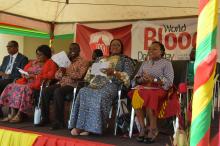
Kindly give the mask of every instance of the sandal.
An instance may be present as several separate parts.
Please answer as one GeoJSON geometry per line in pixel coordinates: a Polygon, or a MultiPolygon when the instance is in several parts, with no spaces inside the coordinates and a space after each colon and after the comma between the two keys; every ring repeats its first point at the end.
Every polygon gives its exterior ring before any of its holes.
{"type": "Polygon", "coordinates": [[[145,138],[145,136],[139,136],[136,138],[137,142],[143,142],[145,138]]]}
{"type": "Polygon", "coordinates": [[[71,130],[71,135],[76,136],[77,136],[81,133],[80,132],[78,129],[74,128],[71,130]]]}
{"type": "Polygon", "coordinates": [[[146,138],[145,137],[143,142],[147,144],[150,144],[155,142],[155,140],[159,133],[158,129],[153,129],[149,131],[149,135],[151,135],[146,138]]]}
{"type": "Polygon", "coordinates": [[[145,138],[145,136],[147,133],[147,132],[144,127],[143,129],[141,129],[139,136],[136,138],[137,142],[143,142],[145,138]]]}
{"type": "Polygon", "coordinates": [[[22,120],[21,115],[20,117],[17,113],[17,115],[13,117],[13,118],[8,121],[11,123],[18,123],[22,122],[22,120]]]}
{"type": "Polygon", "coordinates": [[[1,122],[6,122],[10,121],[13,117],[10,113],[9,115],[1,120],[1,122]]]}
{"type": "Polygon", "coordinates": [[[78,135],[84,136],[88,136],[90,133],[86,131],[82,132],[78,135]]]}

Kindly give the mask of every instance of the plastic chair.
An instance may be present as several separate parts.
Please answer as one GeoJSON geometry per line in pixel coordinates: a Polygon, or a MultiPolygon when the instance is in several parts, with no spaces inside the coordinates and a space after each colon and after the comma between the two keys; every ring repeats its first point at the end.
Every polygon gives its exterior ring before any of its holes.
{"type": "Polygon", "coordinates": [[[74,92],[70,95],[67,96],[72,96],[72,106],[70,108],[70,113],[68,123],[68,129],[71,129],[72,126],[70,126],[74,124],[72,122],[71,124],[72,115],[75,102],[77,96],[77,92],[83,87],[89,83],[85,81],[78,81],[76,87],[74,87],[73,91],[74,92]]]}

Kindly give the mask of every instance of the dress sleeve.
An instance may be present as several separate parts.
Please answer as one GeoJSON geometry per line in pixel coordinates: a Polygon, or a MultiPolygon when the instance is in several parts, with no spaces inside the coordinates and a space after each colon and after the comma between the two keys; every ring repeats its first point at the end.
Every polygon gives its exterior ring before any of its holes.
{"type": "Polygon", "coordinates": [[[131,59],[132,58],[126,58],[128,57],[124,58],[123,66],[123,70],[122,71],[118,71],[118,72],[120,75],[120,79],[124,84],[127,88],[128,86],[129,88],[130,84],[131,77],[133,73],[135,68],[133,63],[131,59]]]}
{"type": "MultiPolygon", "coordinates": [[[[25,84],[27,81],[27,79],[23,77],[22,77],[18,79],[17,78],[16,83],[21,84],[25,84]]],[[[23,70],[26,71],[28,71],[28,67],[29,69],[32,65],[32,61],[29,62],[29,63],[25,65],[23,70]]]]}
{"type": "Polygon", "coordinates": [[[31,85],[30,83],[30,87],[34,89],[39,89],[42,81],[45,79],[53,79],[55,75],[57,68],[56,64],[51,60],[48,60],[44,65],[42,70],[40,74],[36,75],[35,80],[31,85]]]}
{"type": "Polygon", "coordinates": [[[164,74],[163,72],[164,75],[161,80],[162,80],[164,84],[163,87],[165,90],[169,89],[170,86],[172,86],[174,78],[174,72],[171,62],[167,62],[164,68],[164,74]]]}
{"type": "Polygon", "coordinates": [[[74,69],[72,69],[73,73],[71,75],[70,73],[70,78],[74,80],[82,79],[85,74],[86,74],[88,67],[88,62],[85,61],[81,59],[72,65],[70,66],[74,69]]]}
{"type": "Polygon", "coordinates": [[[39,78],[44,79],[54,79],[56,71],[57,71],[57,66],[53,61],[49,60],[47,64],[45,64],[42,71],[38,76],[39,78]]]}

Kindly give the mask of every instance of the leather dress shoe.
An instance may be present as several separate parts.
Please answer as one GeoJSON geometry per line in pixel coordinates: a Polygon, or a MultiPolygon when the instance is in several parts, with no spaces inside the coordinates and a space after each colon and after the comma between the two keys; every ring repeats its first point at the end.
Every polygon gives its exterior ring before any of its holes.
{"type": "Polygon", "coordinates": [[[63,124],[62,124],[59,122],[55,122],[53,123],[52,124],[52,125],[50,129],[52,130],[56,130],[61,129],[63,128],[63,124]]]}
{"type": "Polygon", "coordinates": [[[3,118],[3,114],[2,107],[0,107],[0,118],[3,118]]]}

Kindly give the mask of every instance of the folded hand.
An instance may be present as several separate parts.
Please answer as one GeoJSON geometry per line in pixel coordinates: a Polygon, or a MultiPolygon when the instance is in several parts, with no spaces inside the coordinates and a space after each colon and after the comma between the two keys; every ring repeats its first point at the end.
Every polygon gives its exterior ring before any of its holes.
{"type": "Polygon", "coordinates": [[[112,68],[104,68],[100,71],[102,72],[108,76],[113,76],[114,74],[114,69],[112,68]]]}
{"type": "Polygon", "coordinates": [[[145,82],[153,82],[153,80],[154,78],[145,72],[144,71],[143,78],[145,82]]]}
{"type": "Polygon", "coordinates": [[[9,74],[5,74],[4,72],[0,71],[0,76],[4,78],[8,78],[9,76],[9,74]]]}
{"type": "Polygon", "coordinates": [[[64,75],[66,71],[66,68],[62,67],[60,67],[59,69],[64,75]]]}

